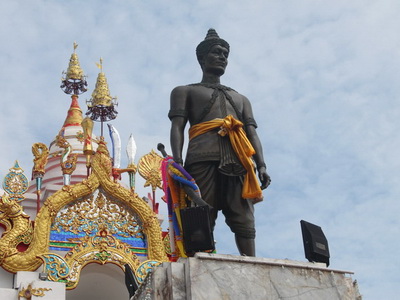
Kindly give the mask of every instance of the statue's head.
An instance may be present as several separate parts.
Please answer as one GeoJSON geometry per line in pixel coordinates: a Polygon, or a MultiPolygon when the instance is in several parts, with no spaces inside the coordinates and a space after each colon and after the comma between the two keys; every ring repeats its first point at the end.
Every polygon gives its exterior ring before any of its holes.
{"type": "Polygon", "coordinates": [[[217,33],[214,29],[209,29],[207,34],[205,38],[196,48],[196,53],[199,64],[203,67],[203,65],[204,59],[213,47],[217,45],[221,46],[225,48],[229,51],[230,48],[228,43],[224,40],[219,37],[217,33]]]}

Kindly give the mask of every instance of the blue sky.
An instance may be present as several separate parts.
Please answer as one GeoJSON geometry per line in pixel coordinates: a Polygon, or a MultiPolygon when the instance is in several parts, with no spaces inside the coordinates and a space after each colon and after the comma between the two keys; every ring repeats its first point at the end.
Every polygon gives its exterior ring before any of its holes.
{"type": "MultiPolygon", "coordinates": [[[[229,65],[221,83],[236,89],[251,100],[272,183],[264,193],[265,201],[256,205],[257,231],[257,255],[262,257],[283,258],[305,261],[299,221],[303,219],[321,226],[329,241],[332,268],[353,271],[365,299],[395,299],[400,292],[399,234],[400,190],[400,136],[400,108],[398,99],[400,94],[400,18],[400,2],[396,0],[370,1],[269,1],[255,0],[248,3],[241,1],[154,1],[150,4],[146,1],[29,1],[9,0],[0,3],[0,87],[2,98],[0,141],[0,177],[4,176],[17,158],[28,174],[32,166],[31,145],[36,142],[50,143],[62,125],[71,99],[59,89],[62,70],[67,68],[75,40],[79,45],[77,51],[83,71],[88,75],[89,91],[80,97],[81,108],[85,111],[85,100],[90,98],[98,72],[95,64],[101,56],[112,96],[118,96],[119,117],[112,123],[120,132],[124,148],[132,132],[138,147],[138,158],[156,147],[162,141],[169,149],[169,95],[174,86],[198,82],[201,78],[201,72],[195,57],[195,48],[212,26],[231,46],[229,65]]],[[[220,216],[216,236],[220,253],[237,254],[233,238],[220,216]]],[[[139,188],[144,197],[149,190],[139,188]]]]}

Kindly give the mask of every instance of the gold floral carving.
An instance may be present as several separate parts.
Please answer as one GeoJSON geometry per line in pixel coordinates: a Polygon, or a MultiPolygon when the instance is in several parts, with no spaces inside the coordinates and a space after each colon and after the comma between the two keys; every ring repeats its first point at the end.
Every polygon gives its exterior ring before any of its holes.
{"type": "Polygon", "coordinates": [[[82,131],[78,131],[76,134],[76,139],[81,143],[83,143],[85,139],[84,132],[82,131]]]}
{"type": "Polygon", "coordinates": [[[96,193],[94,193],[89,196],[69,205],[58,213],[51,229],[57,231],[72,232],[76,234],[80,232],[85,232],[88,236],[99,229],[97,228],[107,228],[111,234],[117,234],[124,237],[134,237],[143,238],[143,234],[141,228],[141,224],[138,224],[138,218],[134,212],[128,206],[121,202],[117,202],[113,199],[109,199],[100,191],[97,192],[97,197],[95,197],[96,193]]]}
{"type": "MultiPolygon", "coordinates": [[[[143,233],[146,237],[148,246],[148,259],[160,261],[168,261],[165,251],[161,235],[161,228],[157,219],[154,213],[146,203],[135,193],[122,187],[118,184],[113,182],[111,175],[112,170],[110,157],[108,151],[104,142],[100,142],[97,151],[92,160],[92,174],[88,177],[87,181],[69,186],[69,189],[62,189],[47,198],[36,217],[31,243],[26,251],[4,256],[1,262],[1,266],[5,269],[14,273],[18,271],[31,271],[35,270],[42,264],[42,260],[38,256],[48,252],[49,246],[50,229],[56,215],[62,208],[80,198],[86,197],[94,192],[96,189],[101,188],[105,193],[122,202],[135,212],[139,218],[143,223],[143,233]]],[[[29,222],[23,221],[25,218],[22,214],[12,215],[4,214],[4,210],[0,209],[4,219],[12,220],[10,230],[0,238],[0,253],[5,253],[9,251],[10,244],[8,240],[12,240],[29,229],[29,222]]]]}
{"type": "Polygon", "coordinates": [[[41,297],[45,296],[45,291],[50,291],[53,289],[49,288],[32,288],[32,284],[29,284],[27,288],[22,289],[18,294],[19,299],[21,297],[22,297],[28,300],[32,299],[32,296],[41,297]]]}
{"type": "Polygon", "coordinates": [[[139,174],[146,180],[144,187],[151,185],[153,192],[158,188],[162,189],[162,183],[161,185],[162,178],[160,169],[162,161],[162,157],[160,156],[152,150],[150,153],[145,155],[139,160],[138,165],[139,174]]]}

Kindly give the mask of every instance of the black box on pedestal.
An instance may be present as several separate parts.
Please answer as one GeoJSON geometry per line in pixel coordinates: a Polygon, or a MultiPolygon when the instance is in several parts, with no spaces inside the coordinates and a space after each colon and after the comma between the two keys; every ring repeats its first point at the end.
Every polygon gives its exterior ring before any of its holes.
{"type": "Polygon", "coordinates": [[[303,242],[305,254],[306,258],[311,262],[319,262],[326,263],[327,266],[329,266],[329,259],[330,257],[328,243],[326,238],[321,228],[321,227],[308,222],[301,220],[301,227],[303,238],[303,242]]]}
{"type": "Polygon", "coordinates": [[[215,249],[215,245],[213,235],[210,224],[210,210],[209,206],[198,206],[196,207],[190,207],[181,209],[181,215],[183,231],[183,239],[185,250],[187,255],[193,255],[195,252],[212,251],[215,249]]]}

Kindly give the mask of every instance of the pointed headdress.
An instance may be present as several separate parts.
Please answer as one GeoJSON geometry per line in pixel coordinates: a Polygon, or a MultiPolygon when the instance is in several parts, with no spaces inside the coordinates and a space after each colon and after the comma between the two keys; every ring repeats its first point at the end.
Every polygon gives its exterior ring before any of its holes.
{"type": "Polygon", "coordinates": [[[215,45],[220,45],[228,49],[228,52],[230,49],[229,44],[224,40],[220,38],[215,30],[215,29],[210,28],[212,29],[209,29],[205,38],[196,48],[196,52],[197,58],[200,64],[204,56],[207,55],[211,48],[215,45]]]}

